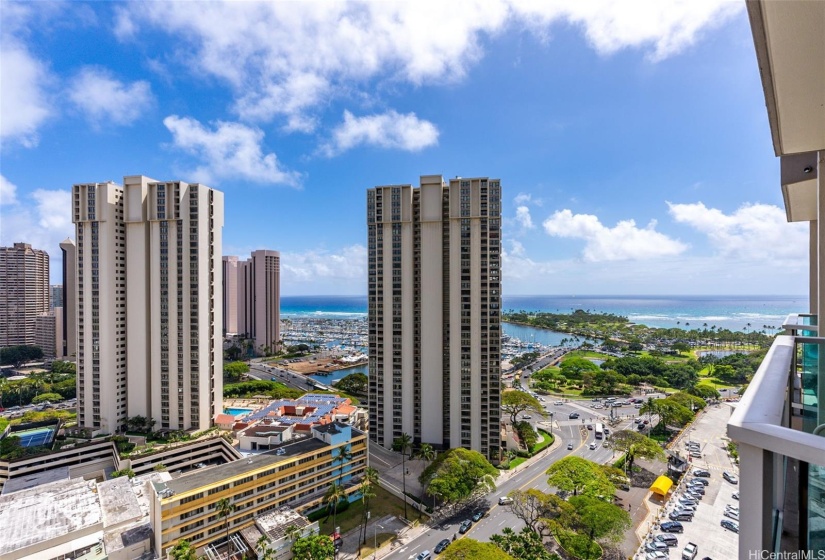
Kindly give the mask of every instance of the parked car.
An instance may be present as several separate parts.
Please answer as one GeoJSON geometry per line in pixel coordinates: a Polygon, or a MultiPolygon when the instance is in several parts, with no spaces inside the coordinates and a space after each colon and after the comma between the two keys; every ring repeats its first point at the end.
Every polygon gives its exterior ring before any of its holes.
{"type": "Polygon", "coordinates": [[[681,558],[684,560],[693,560],[696,556],[698,552],[698,547],[694,542],[689,542],[685,547],[682,552],[681,558]]]}
{"type": "Polygon", "coordinates": [[[475,512],[471,518],[473,522],[477,522],[483,518],[486,512],[484,510],[480,510],[480,511],[475,512]]]}
{"type": "Polygon", "coordinates": [[[691,450],[690,455],[690,457],[695,458],[702,458],[702,454],[698,451],[691,450]]]}
{"type": "Polygon", "coordinates": [[[722,475],[724,479],[731,483],[732,484],[738,484],[738,480],[736,476],[734,474],[727,471],[724,471],[722,475]]]}
{"type": "Polygon", "coordinates": [[[738,501],[739,499],[739,492],[735,492],[732,494],[732,498],[738,501]]]}
{"type": "Polygon", "coordinates": [[[694,499],[690,497],[684,496],[680,498],[679,497],[678,502],[681,504],[687,505],[691,505],[695,506],[699,503],[694,499]]]}
{"type": "Polygon", "coordinates": [[[667,552],[669,547],[666,543],[653,539],[655,540],[650,541],[645,544],[645,552],[662,551],[667,552]]]}
{"type": "Polygon", "coordinates": [[[673,547],[678,546],[678,540],[676,536],[672,534],[668,533],[665,533],[654,536],[654,540],[665,543],[669,547],[673,547]]]}
{"type": "Polygon", "coordinates": [[[663,531],[667,531],[669,533],[683,533],[684,529],[683,525],[677,521],[668,521],[661,523],[660,527],[663,531]]]}
{"type": "Polygon", "coordinates": [[[736,533],[740,532],[739,531],[739,524],[734,521],[732,521],[728,519],[725,519],[721,520],[721,526],[736,533]]]}
{"type": "Polygon", "coordinates": [[[711,476],[709,471],[702,469],[694,469],[692,474],[697,477],[707,478],[711,476]]]}
{"type": "Polygon", "coordinates": [[[513,499],[511,497],[507,496],[503,496],[499,498],[498,503],[500,505],[509,505],[513,503],[513,499]]]}
{"type": "Polygon", "coordinates": [[[429,550],[424,550],[416,556],[416,560],[427,560],[431,558],[431,555],[429,550]]]}
{"type": "Polygon", "coordinates": [[[708,481],[703,478],[695,478],[691,479],[690,484],[701,484],[705,486],[709,486],[709,481],[708,481]]]}
{"type": "Polygon", "coordinates": [[[459,533],[463,534],[467,532],[470,528],[472,525],[472,521],[468,519],[469,520],[464,520],[460,525],[459,529],[459,533]]]}
{"type": "Polygon", "coordinates": [[[738,522],[739,520],[739,513],[738,511],[728,510],[726,509],[725,513],[724,511],[724,516],[728,517],[738,522]]]}
{"type": "Polygon", "coordinates": [[[739,511],[739,507],[728,504],[724,509],[736,512],[738,515],[739,511]]]}
{"type": "Polygon", "coordinates": [[[438,543],[434,549],[435,554],[439,554],[441,553],[450,545],[451,541],[448,539],[443,539],[438,543]]]}
{"type": "Polygon", "coordinates": [[[695,485],[687,488],[686,492],[691,495],[703,495],[705,494],[705,490],[704,486],[700,485],[695,485]]]}
{"type": "Polygon", "coordinates": [[[659,550],[655,551],[649,552],[645,555],[645,560],[665,560],[669,558],[667,552],[659,550]]]}
{"type": "Polygon", "coordinates": [[[669,515],[669,519],[673,521],[692,521],[693,515],[687,512],[674,512],[669,515]]]}

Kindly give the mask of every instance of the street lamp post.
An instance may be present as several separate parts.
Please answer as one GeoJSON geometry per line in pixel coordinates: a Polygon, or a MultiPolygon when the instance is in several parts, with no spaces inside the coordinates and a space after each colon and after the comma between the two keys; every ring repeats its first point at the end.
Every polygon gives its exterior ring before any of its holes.
{"type": "Polygon", "coordinates": [[[374,553],[373,560],[377,560],[377,529],[379,528],[384,529],[384,527],[377,524],[374,527],[374,553]]]}

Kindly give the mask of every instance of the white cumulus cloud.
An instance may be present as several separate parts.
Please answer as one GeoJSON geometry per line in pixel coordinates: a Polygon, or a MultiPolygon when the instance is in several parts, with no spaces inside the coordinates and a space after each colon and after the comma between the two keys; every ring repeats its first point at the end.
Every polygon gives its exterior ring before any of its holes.
{"type": "Polygon", "coordinates": [[[612,228],[602,224],[597,216],[586,214],[573,214],[568,208],[556,212],[542,223],[547,234],[556,237],[580,239],[586,241],[582,256],[584,260],[592,262],[628,260],[642,260],[677,255],[687,250],[687,245],[655,230],[656,222],[652,220],[645,229],[637,227],[634,220],[624,220],[619,222],[612,228]]]}
{"type": "Polygon", "coordinates": [[[72,81],[68,90],[69,100],[86,115],[95,126],[111,123],[119,125],[128,125],[135,121],[152,105],[153,101],[150,84],[145,81],[138,81],[128,84],[119,81],[106,69],[95,67],[84,67],[72,81]]]}
{"type": "Polygon", "coordinates": [[[293,286],[292,295],[341,293],[342,294],[363,294],[366,285],[367,251],[365,246],[356,244],[343,247],[335,251],[323,248],[297,252],[281,252],[281,272],[282,286],[293,286]]]}
{"type": "Polygon", "coordinates": [[[0,176],[0,206],[7,205],[13,205],[17,203],[16,191],[18,187],[1,174],[0,176]]]}
{"type": "Polygon", "coordinates": [[[705,29],[720,25],[744,8],[741,3],[722,0],[559,0],[458,0],[450,2],[359,2],[355,1],[301,2],[128,2],[117,6],[115,32],[121,40],[144,40],[145,29],[174,37],[175,58],[192,73],[215,77],[230,85],[234,94],[234,109],[242,119],[260,121],[281,118],[286,129],[310,131],[317,125],[317,113],[325,108],[332,98],[374,94],[383,85],[409,84],[414,86],[460,81],[484,55],[483,41],[513,28],[527,28],[543,39],[551,38],[553,27],[571,26],[580,29],[594,49],[605,56],[627,48],[640,49],[653,62],[676,54],[693,44],[705,29]]]}
{"type": "Polygon", "coordinates": [[[344,111],[343,122],[332,131],[332,138],[320,150],[328,156],[336,155],[360,145],[370,145],[390,149],[398,149],[415,152],[436,144],[438,139],[439,132],[431,122],[419,119],[414,113],[400,114],[392,110],[385,113],[357,117],[348,111],[344,111]]]}
{"type": "Polygon", "coordinates": [[[283,169],[274,153],[264,154],[261,146],[264,136],[263,130],[237,123],[218,121],[213,124],[214,128],[208,128],[195,119],[171,115],[164,119],[163,123],[172,134],[174,146],[193,156],[200,161],[200,165],[186,173],[191,180],[213,185],[227,178],[239,179],[268,184],[281,184],[297,186],[300,178],[299,174],[283,169]]]}
{"type": "Polygon", "coordinates": [[[685,224],[706,235],[719,255],[733,259],[769,261],[776,260],[806,260],[808,248],[808,228],[806,223],[788,223],[784,211],[775,205],[761,204],[749,204],[741,207],[731,214],[726,214],[717,208],[709,208],[701,202],[689,204],[676,204],[668,202],[670,214],[676,222],[685,224]]]}
{"type": "Polygon", "coordinates": [[[37,189],[28,194],[21,196],[19,202],[11,209],[5,207],[0,224],[0,245],[8,246],[16,242],[29,242],[33,247],[47,251],[52,259],[51,266],[58,266],[60,254],[59,243],[67,237],[74,237],[74,226],[71,221],[71,194],[69,190],[53,190],[37,189]]]}
{"type": "Polygon", "coordinates": [[[47,88],[51,79],[46,64],[34,57],[23,44],[8,37],[0,42],[0,138],[3,142],[12,141],[18,142],[26,147],[35,147],[39,141],[37,131],[46,119],[54,112],[47,92],[47,88]]]}
{"type": "Polygon", "coordinates": [[[528,229],[532,229],[535,227],[531,216],[529,207],[525,206],[519,206],[516,210],[516,220],[524,230],[528,229]]]}

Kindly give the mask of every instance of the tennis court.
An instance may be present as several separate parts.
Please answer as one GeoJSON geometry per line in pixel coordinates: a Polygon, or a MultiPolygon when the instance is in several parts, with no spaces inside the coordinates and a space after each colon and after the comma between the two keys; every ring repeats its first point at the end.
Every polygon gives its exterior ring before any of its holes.
{"type": "Polygon", "coordinates": [[[23,447],[30,447],[50,444],[53,441],[55,433],[55,426],[45,426],[47,427],[42,427],[14,432],[10,434],[20,438],[20,445],[23,447]]]}

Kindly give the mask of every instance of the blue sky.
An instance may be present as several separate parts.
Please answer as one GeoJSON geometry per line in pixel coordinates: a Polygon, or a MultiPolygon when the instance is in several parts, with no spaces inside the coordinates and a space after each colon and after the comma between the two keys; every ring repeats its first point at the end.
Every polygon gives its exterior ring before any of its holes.
{"type": "Polygon", "coordinates": [[[199,181],[225,192],[224,254],[246,255],[258,247],[281,251],[283,295],[366,293],[365,189],[376,185],[413,183],[423,174],[499,177],[503,188],[504,290],[509,294],[805,294],[807,238],[805,225],[785,223],[778,175],[744,2],[654,0],[527,2],[480,0],[475,2],[351,3],[159,3],[1,3],[0,244],[26,241],[51,253],[53,281],[59,282],[59,241],[74,234],[69,209],[70,185],[142,174],[161,180],[199,181]]]}

